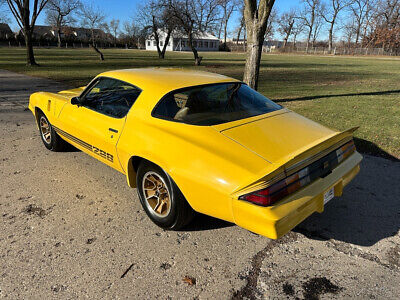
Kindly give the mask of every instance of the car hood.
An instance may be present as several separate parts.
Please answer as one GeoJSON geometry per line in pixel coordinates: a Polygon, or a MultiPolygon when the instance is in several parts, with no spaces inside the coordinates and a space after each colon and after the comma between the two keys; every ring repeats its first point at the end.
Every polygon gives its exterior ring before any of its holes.
{"type": "Polygon", "coordinates": [[[300,153],[304,152],[314,146],[319,144],[338,133],[286,109],[284,109],[274,113],[261,116],[258,118],[234,124],[227,123],[223,126],[219,125],[215,128],[220,131],[220,133],[268,161],[272,163],[281,163],[289,160],[300,153]]]}

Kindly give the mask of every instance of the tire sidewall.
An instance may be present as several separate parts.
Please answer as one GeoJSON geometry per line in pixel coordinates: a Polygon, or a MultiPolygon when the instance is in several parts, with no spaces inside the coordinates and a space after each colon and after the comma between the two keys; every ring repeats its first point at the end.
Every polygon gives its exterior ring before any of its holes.
{"type": "Polygon", "coordinates": [[[47,149],[52,150],[55,142],[55,132],[51,124],[45,115],[41,112],[39,112],[38,115],[38,123],[40,135],[41,139],[43,143],[47,149]],[[50,143],[46,143],[48,142],[44,139],[42,132],[42,129],[40,125],[40,122],[41,118],[45,118],[50,127],[51,139],[50,143]]]}
{"type": "Polygon", "coordinates": [[[178,209],[179,193],[176,188],[170,177],[159,167],[151,163],[145,163],[141,164],[138,169],[137,174],[137,188],[139,197],[143,208],[150,219],[157,225],[163,228],[172,228],[175,224],[177,217],[178,209]],[[160,217],[155,215],[150,212],[145,200],[142,182],[143,182],[144,176],[149,171],[155,172],[163,179],[167,186],[170,196],[171,203],[171,207],[170,211],[168,215],[164,217],[160,217]]]}

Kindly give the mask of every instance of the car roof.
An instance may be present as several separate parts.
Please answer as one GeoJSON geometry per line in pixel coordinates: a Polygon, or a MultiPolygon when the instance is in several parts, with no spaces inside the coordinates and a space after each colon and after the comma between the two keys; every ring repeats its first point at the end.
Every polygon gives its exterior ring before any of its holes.
{"type": "Polygon", "coordinates": [[[129,83],[145,91],[150,91],[157,93],[165,94],[173,90],[192,86],[216,83],[233,82],[238,82],[238,80],[222,75],[214,73],[180,68],[137,68],[135,69],[126,69],[109,71],[99,74],[97,77],[103,76],[118,79],[129,83]]]}

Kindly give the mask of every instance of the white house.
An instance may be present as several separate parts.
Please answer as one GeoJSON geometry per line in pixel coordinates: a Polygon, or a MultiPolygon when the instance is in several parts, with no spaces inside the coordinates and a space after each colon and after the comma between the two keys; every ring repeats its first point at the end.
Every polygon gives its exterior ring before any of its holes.
{"type": "MultiPolygon", "coordinates": [[[[199,51],[218,51],[219,43],[219,39],[216,37],[208,33],[201,33],[195,35],[193,39],[193,46],[199,51]]],[[[171,34],[168,45],[165,51],[191,51],[189,45],[187,36],[176,31],[171,34]]],[[[146,46],[146,50],[157,50],[157,45],[153,35],[150,35],[145,42],[146,46]]],[[[166,33],[160,30],[158,36],[159,34],[159,45],[161,49],[164,45],[166,37],[166,33]]]]}

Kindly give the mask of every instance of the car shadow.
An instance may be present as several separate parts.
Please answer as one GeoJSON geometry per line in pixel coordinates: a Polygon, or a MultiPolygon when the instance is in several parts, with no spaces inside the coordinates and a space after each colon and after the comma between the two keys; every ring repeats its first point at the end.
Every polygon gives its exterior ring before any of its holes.
{"type": "Polygon", "coordinates": [[[353,138],[355,143],[355,144],[358,151],[364,154],[368,154],[388,159],[396,162],[400,162],[400,159],[390,154],[382,149],[374,143],[370,142],[370,141],[355,137],[353,138]]]}
{"type": "Polygon", "coordinates": [[[195,217],[190,224],[185,227],[180,231],[201,231],[210,230],[228,227],[235,226],[235,224],[219,219],[199,213],[197,213],[195,217]]]}
{"type": "Polygon", "coordinates": [[[279,103],[291,102],[296,101],[305,101],[319,99],[326,98],[341,97],[362,96],[376,96],[383,95],[396,94],[400,93],[400,90],[389,90],[385,91],[367,92],[355,93],[337,94],[325,95],[321,95],[307,96],[294,98],[282,99],[276,99],[275,101],[279,103]]]}
{"type": "Polygon", "coordinates": [[[334,239],[361,246],[371,246],[383,239],[396,235],[400,228],[400,165],[399,160],[394,162],[381,158],[368,155],[364,155],[360,172],[354,180],[345,188],[342,196],[332,199],[326,206],[322,214],[315,213],[295,228],[294,231],[301,233],[309,238],[319,240],[325,240],[334,239]]]}

